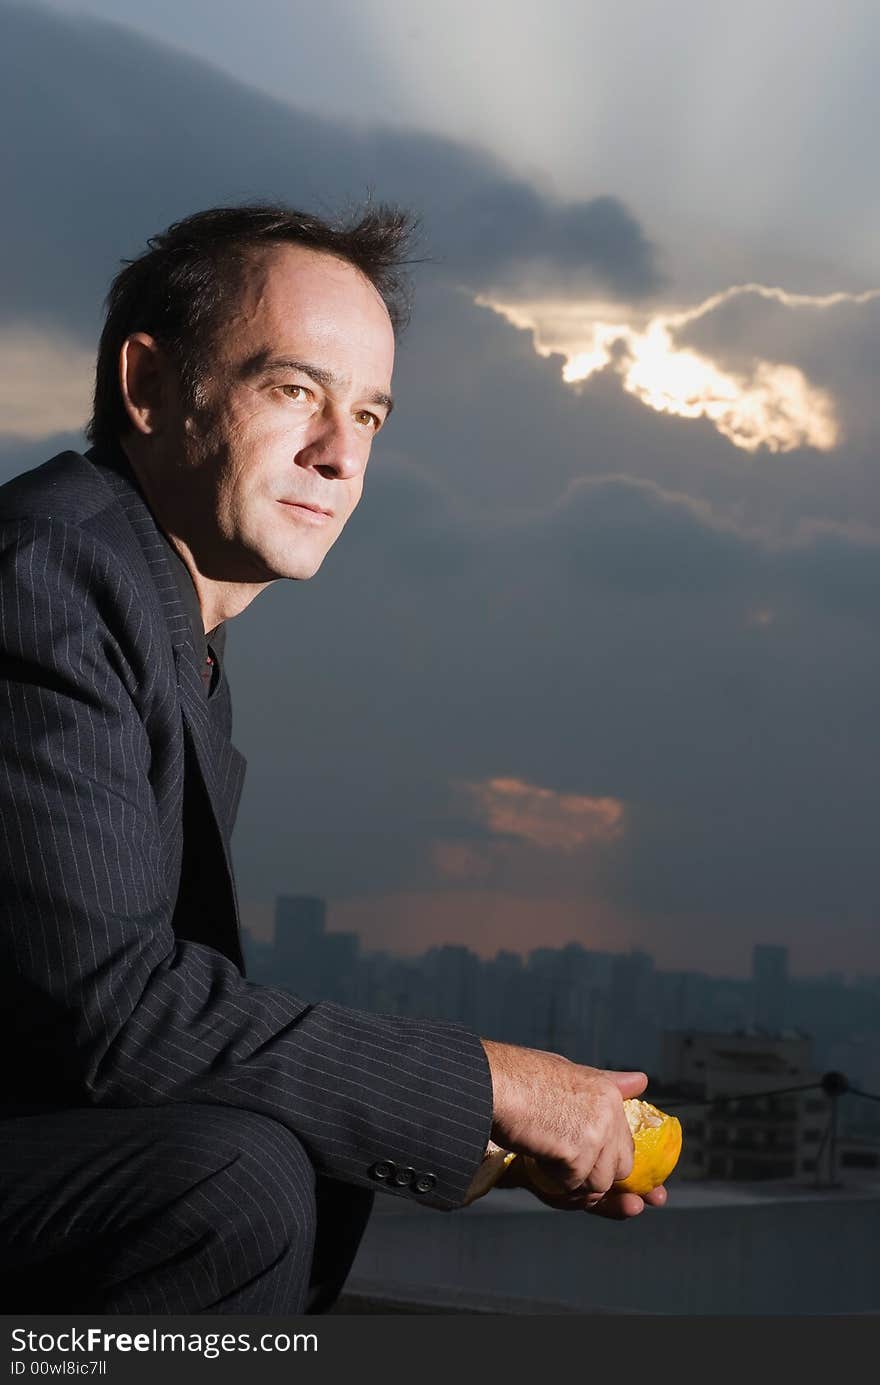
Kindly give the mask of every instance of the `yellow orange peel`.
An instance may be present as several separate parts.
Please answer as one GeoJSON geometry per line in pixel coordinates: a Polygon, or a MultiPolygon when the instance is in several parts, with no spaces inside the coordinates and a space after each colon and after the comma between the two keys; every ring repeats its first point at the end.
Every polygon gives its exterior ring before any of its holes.
{"type": "Polygon", "coordinates": [[[678,1163],[682,1146],[682,1128],[678,1118],[664,1112],[649,1102],[636,1098],[624,1100],[624,1108],[634,1143],[634,1162],[630,1175],[614,1183],[615,1189],[644,1195],[665,1182],[678,1163]]]}

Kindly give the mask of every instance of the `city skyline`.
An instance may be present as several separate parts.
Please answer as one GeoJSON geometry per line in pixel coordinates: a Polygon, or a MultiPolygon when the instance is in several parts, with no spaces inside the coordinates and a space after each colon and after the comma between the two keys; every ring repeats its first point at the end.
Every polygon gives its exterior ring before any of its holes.
{"type": "MultiPolygon", "coordinates": [[[[755,947],[765,946],[786,952],[789,980],[832,980],[846,984],[880,982],[880,968],[854,968],[840,959],[831,959],[834,964],[812,969],[803,967],[797,944],[765,938],[738,938],[741,961],[739,970],[700,966],[691,957],[686,966],[657,955],[649,945],[621,942],[616,945],[592,944],[582,936],[568,936],[556,941],[533,935],[521,945],[503,941],[489,948],[481,948],[465,938],[436,938],[427,940],[416,930],[400,941],[394,936],[389,945],[377,940],[374,930],[342,925],[352,913],[327,898],[326,935],[356,936],[360,947],[366,952],[384,953],[402,959],[418,959],[429,950],[446,947],[467,949],[482,961],[491,961],[503,954],[514,953],[525,961],[531,953],[544,950],[561,951],[570,946],[599,954],[623,956],[642,952],[665,970],[685,972],[732,980],[748,980],[755,947]]],[[[259,946],[274,941],[276,905],[279,898],[288,897],[286,891],[278,891],[271,901],[242,909],[241,928],[259,946]]]]}

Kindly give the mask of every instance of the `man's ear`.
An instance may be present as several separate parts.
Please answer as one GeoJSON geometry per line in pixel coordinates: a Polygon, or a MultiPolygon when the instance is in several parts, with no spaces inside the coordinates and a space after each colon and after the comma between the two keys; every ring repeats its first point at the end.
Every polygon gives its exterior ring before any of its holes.
{"type": "Polygon", "coordinates": [[[147,333],[135,332],[125,339],[120,350],[119,363],[119,386],[122,398],[133,427],[141,434],[154,436],[161,433],[169,405],[170,376],[168,359],[155,339],[147,333]]]}

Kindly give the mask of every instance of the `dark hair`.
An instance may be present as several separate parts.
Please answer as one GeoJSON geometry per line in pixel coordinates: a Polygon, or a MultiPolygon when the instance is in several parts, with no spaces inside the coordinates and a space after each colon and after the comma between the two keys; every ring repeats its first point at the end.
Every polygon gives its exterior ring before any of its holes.
{"type": "Polygon", "coordinates": [[[402,269],[418,223],[411,213],[387,203],[368,204],[354,217],[334,223],[280,204],[258,203],[208,209],[183,219],[148,240],[148,250],[138,258],[125,262],[113,281],[106,300],[107,314],[98,349],[93,411],[85,435],[96,444],[118,439],[131,426],[118,385],[118,360],[124,339],[137,330],[153,335],[177,362],[184,399],[194,407],[208,362],[210,345],[225,307],[237,291],[243,267],[253,252],[268,246],[291,243],[327,253],[355,265],[374,286],[385,302],[395,333],[399,333],[409,320],[410,284],[402,269]]]}

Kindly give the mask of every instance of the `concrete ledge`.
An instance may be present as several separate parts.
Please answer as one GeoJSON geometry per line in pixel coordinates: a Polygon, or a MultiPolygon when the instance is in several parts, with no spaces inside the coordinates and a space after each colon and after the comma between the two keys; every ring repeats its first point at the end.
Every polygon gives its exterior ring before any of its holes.
{"type": "Polygon", "coordinates": [[[565,1314],[709,1315],[874,1314],[880,1311],[880,1284],[876,1271],[880,1229],[880,1199],[874,1190],[811,1191],[762,1185],[759,1190],[671,1188],[668,1207],[648,1210],[629,1224],[583,1214],[555,1212],[521,1192],[492,1194],[460,1212],[441,1213],[392,1197],[380,1198],[354,1263],[346,1294],[387,1306],[361,1311],[565,1314]]]}
{"type": "Polygon", "coordinates": [[[444,1286],[417,1285],[394,1282],[379,1283],[374,1280],[361,1280],[350,1276],[344,1293],[330,1312],[341,1314],[427,1314],[532,1316],[584,1315],[587,1310],[554,1303],[544,1303],[531,1300],[444,1286]]]}

